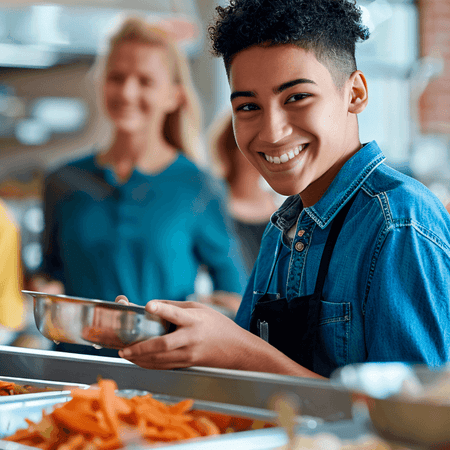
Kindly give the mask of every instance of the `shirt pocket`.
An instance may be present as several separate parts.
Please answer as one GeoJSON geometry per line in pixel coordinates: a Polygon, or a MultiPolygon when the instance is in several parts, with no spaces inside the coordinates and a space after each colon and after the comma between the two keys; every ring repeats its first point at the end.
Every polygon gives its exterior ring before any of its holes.
{"type": "Polygon", "coordinates": [[[333,370],[349,363],[349,350],[351,322],[351,302],[333,303],[321,300],[321,309],[317,335],[317,344],[314,360],[315,369],[320,373],[330,375],[333,370]]]}

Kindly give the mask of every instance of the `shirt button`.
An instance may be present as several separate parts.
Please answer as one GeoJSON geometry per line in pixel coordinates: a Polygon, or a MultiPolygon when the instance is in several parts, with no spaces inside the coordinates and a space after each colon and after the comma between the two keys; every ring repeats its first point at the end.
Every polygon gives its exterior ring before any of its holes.
{"type": "Polygon", "coordinates": [[[305,247],[304,243],[299,241],[295,245],[295,249],[299,252],[303,251],[305,247]]]}
{"type": "Polygon", "coordinates": [[[300,238],[301,237],[305,234],[305,230],[299,230],[297,234],[300,238]]]}

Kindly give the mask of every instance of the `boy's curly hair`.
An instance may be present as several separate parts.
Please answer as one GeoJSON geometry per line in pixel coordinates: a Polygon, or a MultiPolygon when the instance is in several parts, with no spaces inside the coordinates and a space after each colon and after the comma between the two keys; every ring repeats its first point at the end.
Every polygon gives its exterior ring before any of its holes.
{"type": "Polygon", "coordinates": [[[217,15],[215,22],[208,29],[214,55],[223,57],[226,69],[228,74],[233,55],[253,45],[267,45],[294,44],[308,51],[313,51],[318,61],[327,66],[337,86],[339,86],[356,70],[355,45],[358,40],[366,40],[369,36],[369,30],[362,24],[360,8],[352,0],[231,0],[228,7],[216,7],[217,15]]]}

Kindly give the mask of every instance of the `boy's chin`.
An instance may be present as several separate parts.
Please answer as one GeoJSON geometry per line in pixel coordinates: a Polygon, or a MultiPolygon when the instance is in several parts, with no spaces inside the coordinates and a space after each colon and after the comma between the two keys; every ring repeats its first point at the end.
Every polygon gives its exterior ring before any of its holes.
{"type": "Polygon", "coordinates": [[[270,187],[278,194],[288,197],[292,195],[297,195],[302,190],[300,185],[298,183],[292,182],[294,180],[284,182],[280,179],[276,180],[271,177],[267,176],[263,173],[261,173],[262,177],[266,180],[270,187]]]}
{"type": "Polygon", "coordinates": [[[278,184],[280,183],[271,183],[271,180],[266,180],[273,190],[279,194],[285,196],[290,196],[299,194],[299,190],[297,186],[278,184]]]}

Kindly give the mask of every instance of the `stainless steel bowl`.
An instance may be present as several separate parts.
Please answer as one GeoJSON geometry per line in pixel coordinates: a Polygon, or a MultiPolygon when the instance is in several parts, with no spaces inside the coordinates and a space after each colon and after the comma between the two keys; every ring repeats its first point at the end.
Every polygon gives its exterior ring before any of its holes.
{"type": "Polygon", "coordinates": [[[450,394],[447,398],[448,389],[438,396],[432,394],[438,386],[450,386],[450,367],[443,367],[439,369],[430,369],[423,365],[412,365],[401,363],[367,363],[345,366],[332,373],[331,379],[341,384],[352,392],[358,401],[362,400],[366,403],[372,424],[376,430],[383,438],[405,444],[411,444],[425,448],[440,448],[450,442],[450,394]]]}
{"type": "Polygon", "coordinates": [[[57,343],[61,342],[86,345],[92,345],[98,348],[120,349],[156,336],[164,335],[168,330],[169,324],[158,317],[147,312],[144,307],[135,305],[131,306],[101,300],[80,298],[61,295],[50,295],[45,293],[22,290],[22,292],[33,297],[35,323],[41,334],[57,343]]]}

